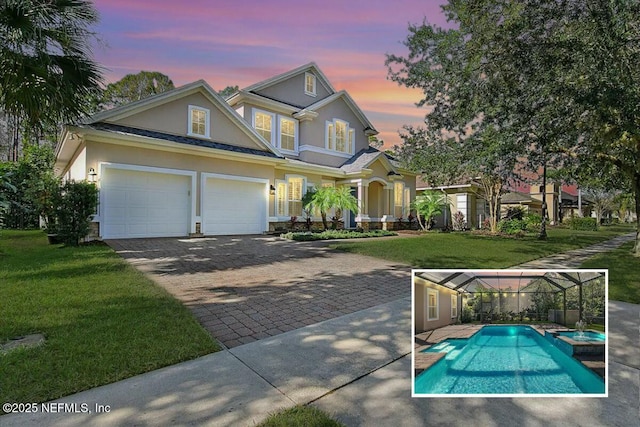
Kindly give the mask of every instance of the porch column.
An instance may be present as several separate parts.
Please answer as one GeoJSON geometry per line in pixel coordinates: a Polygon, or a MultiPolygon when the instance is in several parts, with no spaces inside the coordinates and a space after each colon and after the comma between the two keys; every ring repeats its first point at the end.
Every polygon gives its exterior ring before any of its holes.
{"type": "Polygon", "coordinates": [[[356,218],[356,222],[358,227],[368,230],[369,226],[370,219],[368,215],[368,180],[361,179],[357,181],[358,203],[359,212],[356,218]]]}
{"type": "Polygon", "coordinates": [[[383,204],[384,210],[383,214],[381,218],[383,230],[393,230],[395,223],[393,201],[392,190],[393,192],[393,185],[388,185],[383,189],[384,195],[384,202],[383,204]]]}

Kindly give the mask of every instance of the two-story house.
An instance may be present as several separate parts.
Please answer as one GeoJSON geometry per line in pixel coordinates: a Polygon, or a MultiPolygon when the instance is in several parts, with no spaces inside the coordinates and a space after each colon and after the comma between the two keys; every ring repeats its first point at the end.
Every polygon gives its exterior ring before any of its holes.
{"type": "Polygon", "coordinates": [[[403,169],[390,156],[368,146],[369,137],[378,133],[346,91],[336,91],[315,63],[310,63],[242,89],[225,100],[205,82],[201,80],[146,99],[99,113],[82,123],[66,126],[56,151],[56,170],[65,179],[94,181],[100,190],[100,205],[94,223],[97,235],[103,238],[119,238],[262,233],[285,228],[293,216],[303,219],[302,196],[311,188],[325,186],[349,186],[359,202],[359,213],[345,212],[345,227],[382,228],[393,229],[398,219],[408,215],[410,202],[415,196],[415,175],[403,169]]]}

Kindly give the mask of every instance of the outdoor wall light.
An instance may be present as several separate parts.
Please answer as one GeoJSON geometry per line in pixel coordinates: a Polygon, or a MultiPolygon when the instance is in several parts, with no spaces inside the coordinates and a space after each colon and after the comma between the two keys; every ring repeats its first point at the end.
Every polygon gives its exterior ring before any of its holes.
{"type": "Polygon", "coordinates": [[[96,179],[97,174],[94,168],[90,168],[88,172],[89,180],[89,181],[93,183],[97,180],[96,179]]]}
{"type": "Polygon", "coordinates": [[[271,195],[275,195],[276,190],[274,186],[272,185],[270,185],[270,193],[271,195]]]}

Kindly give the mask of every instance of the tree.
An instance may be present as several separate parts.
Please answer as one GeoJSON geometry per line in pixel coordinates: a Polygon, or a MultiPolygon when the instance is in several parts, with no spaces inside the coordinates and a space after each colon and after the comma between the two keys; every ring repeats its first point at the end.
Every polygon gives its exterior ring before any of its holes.
{"type": "Polygon", "coordinates": [[[603,216],[612,213],[615,209],[615,201],[616,193],[608,189],[602,188],[591,188],[585,190],[584,194],[592,203],[593,210],[596,215],[596,224],[600,226],[603,216]]]}
{"type": "Polygon", "coordinates": [[[239,86],[235,85],[237,86],[228,86],[218,92],[218,93],[221,97],[226,98],[230,96],[239,91],[239,86]]]}
{"type": "Polygon", "coordinates": [[[436,215],[441,214],[445,204],[444,198],[442,194],[438,192],[432,192],[427,191],[416,197],[412,207],[416,210],[418,222],[423,231],[432,229],[433,224],[433,219],[436,215]],[[424,216],[424,225],[420,218],[424,216]]]}
{"type": "Polygon", "coordinates": [[[109,108],[137,101],[175,88],[171,79],[166,75],[156,71],[142,71],[136,74],[129,74],[125,76],[117,82],[108,84],[101,98],[102,108],[109,108]]]}
{"type": "Polygon", "coordinates": [[[305,204],[303,201],[303,208],[307,210],[311,206],[320,211],[324,229],[328,230],[327,213],[330,209],[335,208],[335,215],[332,219],[335,229],[342,216],[343,210],[348,210],[358,213],[358,201],[350,192],[350,187],[342,187],[321,187],[313,190],[313,195],[305,204]]]}
{"type": "MultiPolygon", "coordinates": [[[[28,140],[37,142],[46,128],[68,120],[73,120],[85,114],[89,107],[87,101],[89,95],[97,91],[102,80],[101,69],[92,59],[89,41],[94,35],[90,28],[98,21],[98,14],[89,0],[64,1],[28,0],[5,0],[0,3],[0,90],[0,109],[22,124],[28,140]]],[[[11,149],[10,160],[18,160],[20,138],[16,133],[11,149]]]]}

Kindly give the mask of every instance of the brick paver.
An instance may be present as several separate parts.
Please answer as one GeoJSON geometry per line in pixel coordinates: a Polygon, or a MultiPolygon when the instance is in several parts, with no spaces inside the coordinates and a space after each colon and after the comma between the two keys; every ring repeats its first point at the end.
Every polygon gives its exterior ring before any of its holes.
{"type": "Polygon", "coordinates": [[[229,348],[337,317],[404,297],[411,292],[409,267],[371,257],[334,251],[328,248],[326,242],[292,242],[269,236],[225,236],[212,238],[190,239],[167,238],[112,240],[106,241],[115,251],[137,268],[147,274],[190,308],[201,324],[217,339],[229,348]]]}

